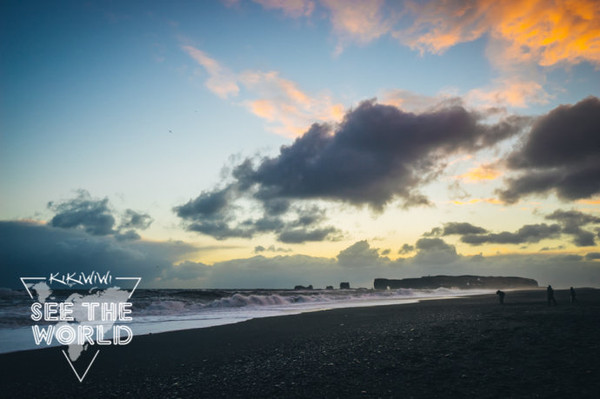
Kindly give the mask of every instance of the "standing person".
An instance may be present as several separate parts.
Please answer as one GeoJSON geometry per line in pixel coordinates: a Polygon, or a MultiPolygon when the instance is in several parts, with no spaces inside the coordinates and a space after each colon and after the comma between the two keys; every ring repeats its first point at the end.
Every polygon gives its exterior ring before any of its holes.
{"type": "Polygon", "coordinates": [[[547,298],[548,306],[555,305],[557,305],[557,303],[554,297],[554,291],[551,285],[550,284],[547,288],[547,298]]]}
{"type": "Polygon", "coordinates": [[[499,302],[502,306],[504,304],[504,300],[505,294],[503,291],[499,290],[495,293],[499,296],[499,302]]]}
{"type": "Polygon", "coordinates": [[[576,294],[574,288],[572,287],[570,287],[570,302],[573,303],[577,302],[576,298],[576,294]]]}

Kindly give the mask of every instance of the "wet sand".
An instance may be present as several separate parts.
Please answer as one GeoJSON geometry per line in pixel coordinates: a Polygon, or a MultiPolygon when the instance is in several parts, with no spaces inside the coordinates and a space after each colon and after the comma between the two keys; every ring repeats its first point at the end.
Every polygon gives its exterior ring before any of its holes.
{"type": "Polygon", "coordinates": [[[546,306],[544,290],[507,292],[504,306],[499,305],[495,294],[456,299],[426,301],[416,304],[344,309],[254,320],[232,325],[135,337],[128,346],[103,347],[84,381],[79,384],[59,348],[0,355],[0,397],[62,397],[259,398],[393,398],[471,397],[484,398],[506,397],[543,398],[552,397],[595,398],[600,390],[600,290],[579,289],[577,304],[569,304],[567,290],[555,290],[558,307],[546,306]]]}

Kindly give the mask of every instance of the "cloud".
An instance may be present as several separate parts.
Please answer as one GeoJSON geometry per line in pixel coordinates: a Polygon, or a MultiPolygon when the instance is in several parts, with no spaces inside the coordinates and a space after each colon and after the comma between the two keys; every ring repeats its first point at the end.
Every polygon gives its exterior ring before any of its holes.
{"type": "Polygon", "coordinates": [[[421,113],[432,112],[437,110],[454,106],[463,106],[463,99],[456,96],[443,93],[434,96],[430,96],[412,92],[408,90],[396,89],[392,89],[383,91],[379,103],[386,105],[391,105],[406,112],[421,113]]]}
{"type": "Polygon", "coordinates": [[[562,200],[573,200],[589,198],[600,192],[600,136],[596,130],[600,123],[600,100],[595,97],[589,97],[573,105],[562,105],[554,109],[547,114],[537,119],[529,133],[525,138],[522,146],[509,155],[506,164],[509,170],[521,173],[517,176],[507,178],[505,182],[506,188],[498,191],[501,199],[508,203],[516,203],[523,197],[531,195],[544,195],[554,191],[562,200]]]}
{"type": "Polygon", "coordinates": [[[140,236],[134,229],[144,230],[150,227],[153,221],[152,217],[148,214],[135,211],[131,209],[127,209],[121,216],[120,224],[115,228],[116,224],[115,213],[111,208],[107,197],[100,199],[96,199],[92,198],[88,191],[81,189],[76,191],[77,195],[75,198],[56,203],[52,201],[48,203],[48,208],[56,213],[48,224],[51,226],[64,229],[75,229],[82,230],[92,235],[101,236],[113,235],[118,241],[131,240],[137,240],[141,238],[140,236]]]}
{"type": "Polygon", "coordinates": [[[55,212],[55,216],[50,220],[49,224],[54,227],[67,228],[80,228],[93,235],[108,235],[114,233],[115,220],[108,206],[108,198],[100,199],[96,200],[91,198],[90,194],[84,190],[78,190],[76,198],[57,203],[53,202],[48,202],[48,208],[55,212]]]}
{"type": "Polygon", "coordinates": [[[209,76],[205,83],[207,88],[212,92],[221,98],[226,99],[231,96],[236,97],[239,93],[240,89],[237,83],[235,75],[228,69],[202,51],[192,46],[186,45],[188,46],[182,46],[182,49],[199,64],[204,67],[209,76]]]}
{"type": "Polygon", "coordinates": [[[465,96],[467,102],[481,106],[526,107],[532,104],[546,104],[553,96],[544,90],[545,76],[550,67],[575,65],[585,61],[599,67],[600,63],[600,9],[596,0],[572,1],[521,0],[507,1],[474,0],[449,2],[431,1],[408,1],[404,10],[404,20],[409,26],[394,27],[391,34],[402,43],[421,53],[441,54],[458,44],[482,39],[487,41],[486,53],[491,64],[499,74],[492,85],[472,90],[465,96]]]}
{"type": "Polygon", "coordinates": [[[152,242],[125,240],[119,241],[116,237],[105,235],[101,236],[86,232],[82,229],[66,229],[32,223],[17,221],[0,221],[0,234],[3,238],[0,242],[0,262],[3,266],[0,270],[0,286],[20,286],[19,276],[42,276],[58,272],[86,272],[108,270],[114,275],[143,277],[143,285],[147,287],[157,284],[155,279],[159,278],[163,270],[169,269],[180,258],[197,252],[198,248],[179,242],[152,242]]]}
{"type": "Polygon", "coordinates": [[[263,0],[265,9],[279,9],[292,18],[311,15],[328,15],[334,35],[338,38],[335,54],[339,55],[348,44],[365,45],[388,35],[414,50],[424,53],[441,54],[458,44],[483,39],[487,42],[486,55],[499,74],[491,86],[472,90],[466,96],[467,102],[487,106],[497,106],[526,107],[531,104],[546,104],[552,97],[543,87],[547,68],[558,65],[566,67],[584,62],[600,66],[600,7],[595,0],[570,1],[558,0],[550,2],[543,0],[492,1],[488,0],[458,1],[413,1],[397,2],[381,0],[366,1],[356,0],[323,0],[319,2],[322,12],[314,12],[314,3],[306,0],[287,2],[272,0],[263,0]]]}
{"type": "Polygon", "coordinates": [[[472,198],[467,201],[455,200],[454,199],[451,203],[455,205],[471,205],[483,202],[486,203],[497,205],[501,205],[504,203],[503,202],[495,198],[472,198]]]}
{"type": "Polygon", "coordinates": [[[406,254],[411,252],[414,251],[415,247],[412,245],[405,243],[400,249],[398,252],[398,254],[406,254]]]}
{"type": "Polygon", "coordinates": [[[481,115],[459,107],[450,107],[427,113],[419,114],[406,113],[394,107],[378,104],[373,101],[365,101],[353,110],[347,113],[342,123],[334,131],[330,126],[314,124],[311,129],[289,146],[284,146],[277,157],[264,159],[254,168],[250,162],[241,165],[237,182],[246,186],[257,185],[259,198],[320,199],[338,200],[357,205],[367,205],[379,211],[393,199],[400,198],[406,207],[427,204],[429,200],[417,190],[443,169],[443,159],[451,155],[473,151],[492,146],[498,142],[519,132],[528,123],[526,118],[510,118],[493,125],[481,123],[481,115]]]}
{"type": "Polygon", "coordinates": [[[481,227],[472,225],[472,224],[464,222],[451,222],[445,224],[442,235],[446,236],[449,235],[455,235],[478,234],[482,234],[487,233],[487,230],[481,227]]]}
{"type": "Polygon", "coordinates": [[[574,210],[567,211],[557,210],[551,214],[546,216],[546,219],[550,220],[554,220],[562,224],[562,232],[573,236],[573,241],[576,246],[595,246],[595,236],[592,232],[584,230],[581,227],[592,224],[600,224],[600,218],[574,210]]]}
{"type": "Polygon", "coordinates": [[[273,245],[268,246],[270,247],[265,248],[265,247],[261,245],[254,247],[254,252],[257,253],[266,252],[264,251],[271,252],[281,252],[285,253],[287,252],[291,252],[293,251],[289,248],[276,247],[273,245]]]}
{"type": "Polygon", "coordinates": [[[552,97],[545,91],[540,83],[530,80],[528,81],[518,76],[508,78],[504,78],[496,81],[492,88],[479,88],[470,90],[465,96],[465,100],[471,104],[476,104],[480,106],[492,107],[507,106],[522,108],[526,108],[531,104],[547,104],[552,97]]]}
{"type": "Polygon", "coordinates": [[[120,228],[131,228],[144,230],[150,227],[153,221],[152,217],[148,214],[144,213],[140,213],[130,209],[127,209],[124,214],[121,221],[120,228]]]}
{"type": "Polygon", "coordinates": [[[281,10],[285,15],[289,17],[296,18],[306,16],[310,16],[314,10],[316,4],[312,1],[306,0],[252,0],[256,3],[262,5],[265,9],[269,10],[274,9],[281,10]]]}
{"type": "MultiPolygon", "coordinates": [[[[219,240],[230,238],[251,238],[258,234],[275,233],[277,241],[288,243],[299,243],[310,241],[335,240],[339,235],[339,230],[331,226],[320,227],[321,222],[325,220],[324,212],[316,206],[297,206],[291,207],[287,199],[273,198],[260,201],[263,214],[257,218],[248,218],[247,212],[238,208],[235,203],[239,200],[248,195],[244,190],[248,190],[252,187],[237,182],[222,189],[217,189],[203,192],[196,198],[189,201],[183,205],[173,208],[174,212],[186,222],[186,229],[208,235],[219,240]]],[[[233,173],[239,176],[239,169],[233,173]]]]}
{"type": "MultiPolygon", "coordinates": [[[[588,225],[600,224],[600,218],[574,210],[569,211],[557,210],[545,217],[545,219],[559,222],[555,224],[533,224],[525,225],[514,232],[507,232],[493,233],[481,227],[464,222],[452,222],[444,224],[443,228],[436,227],[422,235],[427,238],[454,235],[459,235],[462,242],[472,245],[493,244],[521,244],[536,243],[546,239],[558,238],[563,234],[572,235],[574,244],[578,246],[595,246],[594,234],[581,228],[588,225]]],[[[542,251],[550,250],[552,248],[544,247],[542,251]]]]}
{"type": "Polygon", "coordinates": [[[345,43],[350,42],[354,42],[360,44],[366,44],[376,39],[389,32],[393,25],[393,21],[384,12],[385,0],[373,0],[369,1],[353,0],[340,1],[330,0],[321,0],[321,4],[330,11],[330,20],[335,33],[341,41],[338,45],[337,53],[341,52],[345,43]]]}
{"type": "Polygon", "coordinates": [[[137,240],[141,239],[141,237],[138,233],[133,230],[129,230],[123,233],[118,233],[114,236],[118,241],[133,240],[137,240]]]}
{"type": "Polygon", "coordinates": [[[540,249],[540,251],[544,251],[559,250],[564,249],[565,247],[564,245],[560,245],[556,247],[544,247],[540,249]]]}
{"type": "Polygon", "coordinates": [[[339,263],[344,266],[353,267],[361,267],[370,266],[379,262],[380,258],[378,249],[369,247],[371,246],[366,240],[362,240],[355,243],[338,253],[337,258],[339,263]]]}
{"type": "Polygon", "coordinates": [[[352,286],[372,287],[373,278],[402,278],[441,274],[514,275],[537,279],[541,285],[566,286],[600,286],[599,253],[591,252],[584,257],[576,256],[533,255],[465,256],[457,254],[455,248],[438,238],[419,240],[416,244],[418,251],[415,256],[395,261],[378,255],[378,250],[371,247],[367,241],[358,241],[340,252],[335,259],[302,255],[289,255],[267,258],[262,256],[218,262],[211,265],[189,260],[197,257],[201,248],[179,242],[117,241],[113,236],[96,236],[79,229],[64,229],[34,223],[0,221],[0,263],[6,267],[0,268],[0,287],[22,288],[19,276],[44,276],[53,273],[104,271],[110,270],[114,276],[142,276],[141,288],[161,287],[166,288],[290,288],[298,284],[320,287],[337,284],[341,281],[350,281],[352,286]]]}
{"type": "Polygon", "coordinates": [[[490,180],[495,180],[503,174],[497,169],[497,166],[493,164],[483,164],[471,169],[465,173],[455,177],[467,183],[475,183],[490,180]]]}
{"type": "Polygon", "coordinates": [[[443,231],[443,229],[439,227],[435,227],[431,229],[431,231],[423,233],[422,236],[425,237],[434,237],[441,236],[443,231]]]}
{"type": "Polygon", "coordinates": [[[443,239],[437,238],[422,238],[417,241],[415,245],[417,252],[413,260],[420,264],[426,264],[439,266],[440,265],[447,265],[451,264],[459,259],[455,246],[446,243],[443,239]]]}
{"type": "Polygon", "coordinates": [[[524,0],[510,2],[482,0],[476,0],[469,2],[419,2],[409,3],[415,21],[409,29],[396,31],[395,36],[404,43],[423,52],[440,53],[459,43],[472,41],[486,35],[493,41],[503,44],[502,56],[508,63],[532,61],[542,66],[550,66],[560,63],[576,64],[584,60],[600,66],[600,7],[595,0],[567,1],[524,0]]]}
{"type": "Polygon", "coordinates": [[[560,237],[561,227],[557,224],[548,225],[544,223],[542,224],[535,224],[525,225],[515,232],[514,233],[505,231],[500,233],[476,234],[466,234],[461,237],[461,241],[471,245],[480,245],[485,243],[504,244],[513,244],[536,243],[549,238],[555,238],[560,237]]]}
{"type": "Polygon", "coordinates": [[[466,222],[450,222],[444,224],[443,228],[437,227],[432,228],[432,230],[423,234],[422,237],[434,237],[454,235],[461,235],[480,234],[484,234],[489,232],[482,227],[476,226],[466,222]]]}
{"type": "Polygon", "coordinates": [[[311,240],[335,239],[339,232],[334,226],[321,226],[325,212],[316,207],[291,207],[290,202],[307,203],[324,200],[351,204],[358,207],[367,206],[379,213],[390,202],[397,200],[405,207],[429,204],[429,200],[418,190],[443,171],[447,157],[491,147],[501,141],[518,133],[529,123],[526,117],[509,117],[493,124],[483,123],[483,115],[455,105],[420,114],[406,113],[394,107],[367,101],[345,115],[343,122],[336,126],[316,124],[289,146],[283,146],[277,156],[258,159],[245,159],[231,169],[230,183],[224,187],[205,191],[174,210],[185,222],[188,229],[213,236],[218,239],[233,237],[249,238],[259,233],[273,232],[281,242],[293,243],[311,240]],[[246,212],[238,211],[242,200],[252,203],[254,207],[246,212]],[[263,216],[259,218],[248,218],[247,214],[262,209],[263,216]]]}
{"type": "Polygon", "coordinates": [[[293,137],[299,136],[314,122],[328,122],[339,121],[343,117],[344,107],[338,103],[334,103],[330,96],[324,93],[311,96],[301,90],[295,82],[280,77],[278,72],[274,71],[265,72],[255,71],[245,71],[239,75],[239,79],[244,85],[257,99],[245,101],[247,108],[255,115],[269,122],[269,129],[278,134],[293,137]]]}
{"type": "Polygon", "coordinates": [[[329,94],[323,92],[311,95],[301,90],[295,82],[284,78],[276,71],[264,71],[248,70],[238,73],[233,72],[197,48],[188,45],[181,48],[206,70],[208,77],[205,84],[208,89],[223,99],[227,99],[231,97],[244,97],[241,103],[253,114],[266,121],[269,129],[275,133],[290,137],[295,137],[301,134],[314,122],[336,122],[342,118],[344,111],[344,105],[334,102],[329,94]],[[240,85],[246,90],[241,91],[240,85]]]}
{"type": "Polygon", "coordinates": [[[278,240],[285,243],[301,243],[309,241],[323,241],[327,239],[331,240],[335,240],[334,234],[338,232],[339,230],[333,227],[325,227],[327,228],[306,229],[302,228],[298,229],[294,229],[284,230],[277,236],[278,240]]]}

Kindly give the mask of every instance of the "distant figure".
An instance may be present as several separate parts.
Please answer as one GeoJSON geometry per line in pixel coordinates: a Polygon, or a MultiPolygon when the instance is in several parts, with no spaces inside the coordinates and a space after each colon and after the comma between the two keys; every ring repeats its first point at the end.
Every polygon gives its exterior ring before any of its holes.
{"type": "Polygon", "coordinates": [[[577,302],[576,298],[576,294],[574,288],[572,287],[570,287],[570,301],[571,303],[575,303],[577,302]]]}
{"type": "Polygon", "coordinates": [[[499,299],[499,303],[502,305],[504,304],[504,300],[505,294],[503,291],[499,290],[495,293],[498,295],[499,299]]]}
{"type": "Polygon", "coordinates": [[[547,288],[547,298],[548,306],[555,305],[557,305],[557,303],[554,297],[554,291],[550,284],[547,288]]]}

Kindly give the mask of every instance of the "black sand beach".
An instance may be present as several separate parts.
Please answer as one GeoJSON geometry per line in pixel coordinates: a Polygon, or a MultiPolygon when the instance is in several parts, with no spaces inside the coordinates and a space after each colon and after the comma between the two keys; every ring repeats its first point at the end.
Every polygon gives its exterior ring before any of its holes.
{"type": "Polygon", "coordinates": [[[103,348],[83,383],[78,382],[58,348],[0,355],[1,397],[70,397],[251,398],[336,398],[531,397],[596,397],[600,391],[600,290],[579,289],[577,305],[568,304],[568,291],[558,289],[555,293],[559,306],[547,307],[544,291],[508,292],[503,307],[495,295],[455,299],[425,301],[417,304],[345,309],[255,320],[227,326],[135,337],[128,346],[103,348]]]}

